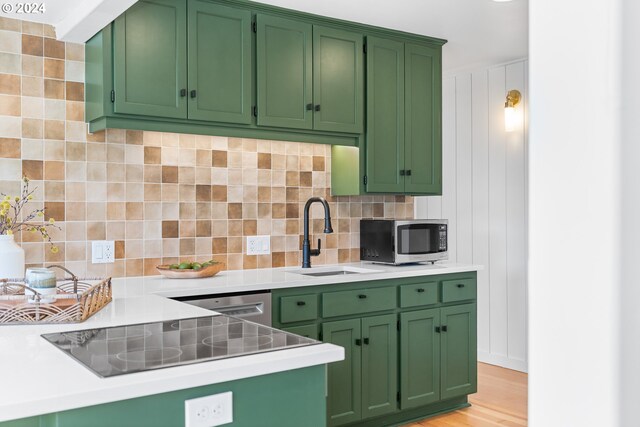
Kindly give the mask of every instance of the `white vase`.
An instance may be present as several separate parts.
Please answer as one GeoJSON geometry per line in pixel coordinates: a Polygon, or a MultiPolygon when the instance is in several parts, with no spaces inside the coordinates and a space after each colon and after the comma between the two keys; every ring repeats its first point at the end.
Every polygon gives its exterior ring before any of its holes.
{"type": "Polygon", "coordinates": [[[15,241],[13,235],[0,235],[0,278],[20,279],[24,278],[25,268],[25,254],[24,249],[19,246],[15,241]]]}

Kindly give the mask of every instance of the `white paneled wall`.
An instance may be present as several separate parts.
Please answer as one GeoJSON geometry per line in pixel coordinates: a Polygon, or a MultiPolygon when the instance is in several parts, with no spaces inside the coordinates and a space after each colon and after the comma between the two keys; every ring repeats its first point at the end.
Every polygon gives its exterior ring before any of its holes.
{"type": "Polygon", "coordinates": [[[527,104],[528,61],[515,62],[446,77],[443,82],[443,195],[436,197],[418,197],[415,202],[416,218],[444,218],[450,220],[449,253],[451,262],[482,264],[485,269],[478,272],[478,334],[479,360],[526,372],[527,366],[527,151],[528,138],[526,126],[527,104]],[[504,129],[504,104],[507,90],[517,89],[523,94],[523,102],[517,107],[522,121],[517,131],[507,133],[504,129]]]}

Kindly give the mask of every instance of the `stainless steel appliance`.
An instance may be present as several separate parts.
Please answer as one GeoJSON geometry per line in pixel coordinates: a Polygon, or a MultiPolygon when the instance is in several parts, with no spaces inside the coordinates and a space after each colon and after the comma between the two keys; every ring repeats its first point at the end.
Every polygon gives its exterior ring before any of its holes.
{"type": "Polygon", "coordinates": [[[175,297],[172,299],[224,314],[241,318],[264,325],[271,326],[271,293],[268,289],[267,291],[251,292],[242,292],[210,295],[175,297]]]}
{"type": "Polygon", "coordinates": [[[110,377],[125,374],[183,365],[317,344],[318,341],[236,318],[223,315],[212,315],[203,317],[103,328],[47,334],[41,336],[101,377],[110,377]]]}
{"type": "Polygon", "coordinates": [[[395,265],[407,263],[428,262],[433,262],[448,259],[448,221],[443,219],[429,220],[378,220],[362,219],[360,223],[360,260],[395,265]]]}

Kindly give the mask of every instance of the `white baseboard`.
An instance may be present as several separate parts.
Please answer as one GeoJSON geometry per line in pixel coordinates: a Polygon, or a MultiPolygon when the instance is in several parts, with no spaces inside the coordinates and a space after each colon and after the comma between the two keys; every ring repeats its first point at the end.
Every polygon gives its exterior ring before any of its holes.
{"type": "Polygon", "coordinates": [[[481,362],[502,367],[527,373],[528,371],[527,362],[522,360],[512,359],[504,356],[500,356],[478,350],[478,361],[481,362]]]}

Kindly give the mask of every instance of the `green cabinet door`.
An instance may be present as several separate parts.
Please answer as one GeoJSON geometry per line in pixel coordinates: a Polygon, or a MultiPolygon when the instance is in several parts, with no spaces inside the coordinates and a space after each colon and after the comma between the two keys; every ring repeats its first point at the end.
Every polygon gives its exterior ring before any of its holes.
{"type": "Polygon", "coordinates": [[[235,123],[250,124],[252,103],[251,88],[252,70],[251,35],[251,11],[230,8],[196,0],[188,0],[188,92],[189,97],[188,112],[188,119],[235,123]]]}
{"type": "Polygon", "coordinates": [[[397,322],[395,314],[362,318],[362,419],[369,418],[397,411],[397,322]]]}
{"type": "Polygon", "coordinates": [[[367,120],[366,157],[367,192],[398,193],[404,192],[404,177],[400,173],[404,168],[405,159],[404,146],[404,136],[405,128],[404,121],[405,97],[404,80],[405,76],[404,69],[404,43],[383,39],[367,37],[367,120]]]}
{"type": "Polygon", "coordinates": [[[265,15],[256,15],[257,27],[256,45],[257,51],[257,124],[263,126],[283,127],[301,129],[313,129],[312,61],[312,24],[265,15]]]}
{"type": "Polygon", "coordinates": [[[187,88],[186,2],[170,0],[141,0],[136,3],[114,22],[114,89],[115,93],[114,112],[150,116],[181,118],[187,118],[187,97],[182,95],[187,88]]]}
{"type": "Polygon", "coordinates": [[[441,90],[442,82],[439,50],[431,47],[410,44],[406,44],[405,49],[405,167],[407,171],[405,179],[405,192],[419,194],[442,194],[442,155],[441,90]]]}
{"type": "Polygon", "coordinates": [[[476,326],[477,322],[476,303],[441,308],[441,399],[445,399],[475,393],[477,389],[477,335],[476,326]]]}
{"type": "Polygon", "coordinates": [[[318,26],[313,26],[313,70],[314,130],[333,131],[349,133],[362,133],[363,127],[363,38],[361,34],[344,31],[318,26]]]}
{"type": "Polygon", "coordinates": [[[351,319],[347,320],[322,323],[323,341],[341,346],[345,349],[345,360],[328,364],[328,387],[327,408],[328,414],[327,421],[329,426],[335,426],[350,423],[361,419],[361,348],[362,343],[361,334],[361,319],[351,319]]]}
{"type": "Polygon", "coordinates": [[[401,405],[402,409],[406,409],[421,406],[435,402],[440,399],[440,334],[440,309],[429,309],[403,313],[400,314],[400,365],[401,405]]]}

